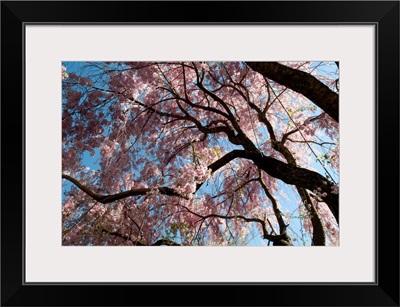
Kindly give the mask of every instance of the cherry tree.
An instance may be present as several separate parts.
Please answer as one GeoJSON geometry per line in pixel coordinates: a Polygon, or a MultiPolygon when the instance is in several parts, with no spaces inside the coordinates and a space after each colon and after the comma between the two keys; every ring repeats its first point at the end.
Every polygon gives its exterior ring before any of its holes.
{"type": "Polygon", "coordinates": [[[63,184],[62,223],[63,245],[121,245],[144,246],[264,245],[279,246],[306,245],[339,245],[339,172],[338,64],[333,62],[69,62],[62,65],[62,172],[63,184]]]}

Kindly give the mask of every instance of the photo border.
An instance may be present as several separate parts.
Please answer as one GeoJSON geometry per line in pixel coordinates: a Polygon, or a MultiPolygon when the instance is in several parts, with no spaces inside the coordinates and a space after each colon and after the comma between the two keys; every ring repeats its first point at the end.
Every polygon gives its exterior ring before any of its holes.
{"type": "Polygon", "coordinates": [[[398,177],[399,163],[399,3],[395,1],[360,1],[336,2],[310,1],[210,2],[158,2],[152,1],[100,2],[18,2],[6,1],[1,3],[1,89],[1,200],[1,306],[114,306],[129,305],[188,306],[192,305],[215,306],[300,306],[305,305],[336,306],[399,306],[399,208],[398,177]],[[28,285],[23,282],[24,218],[23,214],[24,196],[25,139],[24,128],[24,26],[29,23],[56,24],[68,24],[72,23],[99,24],[103,23],[124,24],[217,24],[232,25],[240,23],[257,24],[376,24],[376,39],[376,81],[377,87],[376,96],[376,137],[377,143],[376,154],[377,254],[377,283],[363,285],[350,283],[332,284],[328,283],[314,284],[252,283],[244,284],[194,283],[186,285],[177,283],[132,285],[123,283],[79,284],[64,284],[28,285]],[[189,23],[185,15],[173,14],[178,11],[199,12],[189,23]],[[130,14],[133,10],[142,12],[134,17],[130,14]],[[264,12],[283,12],[268,15],[264,12]],[[151,295],[145,295],[143,290],[150,291],[151,295]],[[193,300],[187,301],[187,296],[193,300]]]}

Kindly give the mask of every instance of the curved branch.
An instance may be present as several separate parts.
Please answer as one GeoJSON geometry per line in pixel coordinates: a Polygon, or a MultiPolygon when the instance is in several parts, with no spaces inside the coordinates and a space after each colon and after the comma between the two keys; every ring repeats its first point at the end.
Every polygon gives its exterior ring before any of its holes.
{"type": "Polygon", "coordinates": [[[116,231],[109,231],[103,228],[102,231],[104,233],[111,235],[116,236],[125,240],[131,241],[135,246],[160,246],[164,245],[169,246],[181,246],[181,244],[179,244],[171,240],[165,239],[160,239],[158,240],[154,243],[149,245],[142,242],[138,240],[134,241],[130,238],[130,236],[122,234],[116,231]]]}
{"type": "MultiPolygon", "coordinates": [[[[113,202],[127,197],[144,195],[152,190],[151,188],[145,188],[133,189],[118,193],[110,195],[103,195],[95,193],[91,189],[84,185],[74,178],[66,174],[62,174],[62,178],[67,180],[71,182],[84,192],[95,200],[99,202],[104,204],[113,202]]],[[[160,187],[156,189],[158,189],[159,193],[169,196],[176,196],[186,198],[177,193],[174,189],[167,187],[160,187]]]]}
{"type": "Polygon", "coordinates": [[[171,246],[182,246],[182,245],[168,239],[161,239],[157,241],[154,243],[150,245],[153,246],[160,246],[164,245],[171,246]]]}
{"type": "MultiPolygon", "coordinates": [[[[233,150],[213,163],[208,167],[213,173],[236,158],[243,158],[251,160],[260,168],[273,177],[279,179],[288,184],[298,186],[313,191],[318,190],[327,195],[321,198],[328,206],[332,212],[337,222],[339,222],[339,207],[338,205],[339,195],[332,192],[334,185],[328,180],[317,172],[291,165],[273,158],[265,156],[262,153],[248,150],[233,150]]],[[[97,201],[103,203],[109,203],[126,197],[133,196],[143,195],[151,191],[151,188],[134,189],[111,195],[101,195],[96,193],[72,177],[63,173],[62,178],[69,180],[84,192],[97,201]]],[[[185,197],[177,193],[174,189],[166,187],[158,187],[159,193],[170,196],[185,197]]],[[[202,184],[198,184],[196,191],[200,188],[202,184]]]]}
{"type": "MultiPolygon", "coordinates": [[[[236,120],[234,115],[230,109],[227,103],[216,94],[212,91],[208,90],[204,85],[202,80],[200,79],[196,69],[197,79],[197,87],[199,87],[203,92],[211,97],[214,101],[218,102],[227,113],[228,114],[228,118],[232,125],[235,130],[236,130],[238,134],[235,138],[240,138],[240,143],[245,149],[250,150],[254,150],[258,149],[256,147],[243,131],[236,120]]],[[[238,145],[240,144],[235,143],[233,143],[238,145]]]]}
{"type": "Polygon", "coordinates": [[[269,191],[267,187],[263,181],[261,176],[261,172],[259,169],[259,175],[258,180],[262,187],[266,195],[270,200],[271,201],[273,210],[276,218],[278,222],[279,228],[279,232],[282,234],[286,234],[286,230],[287,226],[284,221],[282,216],[282,212],[281,212],[275,199],[271,193],[269,191]]]}
{"type": "Polygon", "coordinates": [[[326,196],[322,197],[323,201],[328,205],[337,222],[339,222],[339,206],[338,204],[339,198],[338,194],[333,193],[334,184],[318,173],[310,170],[291,165],[273,158],[265,156],[259,152],[244,150],[233,150],[209,166],[209,169],[214,172],[236,158],[243,158],[251,160],[261,169],[271,176],[281,180],[286,183],[310,190],[310,191],[319,190],[326,193],[326,196]]]}
{"type": "Polygon", "coordinates": [[[286,233],[275,235],[268,234],[265,221],[262,220],[258,218],[249,218],[241,215],[237,215],[229,216],[217,214],[209,214],[205,216],[199,214],[182,205],[177,205],[184,208],[190,213],[204,220],[210,218],[219,218],[228,220],[235,219],[240,219],[245,221],[246,222],[255,222],[261,224],[263,232],[263,238],[273,242],[279,242],[283,240],[287,240],[287,236],[286,233]]]}
{"type": "Polygon", "coordinates": [[[303,95],[309,99],[328,114],[336,121],[339,122],[339,95],[328,88],[327,86],[308,73],[288,67],[277,62],[245,62],[249,67],[266,77],[275,81],[303,95]]]}

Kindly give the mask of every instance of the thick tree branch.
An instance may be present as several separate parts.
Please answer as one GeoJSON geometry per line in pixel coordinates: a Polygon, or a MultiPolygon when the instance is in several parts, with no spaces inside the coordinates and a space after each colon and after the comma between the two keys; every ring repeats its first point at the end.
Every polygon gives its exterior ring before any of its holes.
{"type": "Polygon", "coordinates": [[[288,87],[293,90],[303,95],[312,101],[329,115],[336,121],[339,122],[339,98],[338,94],[332,91],[328,87],[311,75],[305,72],[291,68],[276,62],[245,62],[249,67],[266,77],[273,80],[278,83],[288,87]]]}
{"type": "Polygon", "coordinates": [[[326,196],[322,197],[323,201],[328,205],[337,222],[339,222],[339,204],[338,206],[339,195],[332,192],[334,185],[328,180],[317,172],[291,165],[273,158],[265,156],[259,152],[244,150],[233,150],[216,161],[209,166],[209,169],[214,172],[236,158],[243,158],[251,160],[261,169],[263,170],[271,176],[281,180],[288,184],[297,186],[312,191],[321,189],[321,193],[326,193],[326,196]]]}

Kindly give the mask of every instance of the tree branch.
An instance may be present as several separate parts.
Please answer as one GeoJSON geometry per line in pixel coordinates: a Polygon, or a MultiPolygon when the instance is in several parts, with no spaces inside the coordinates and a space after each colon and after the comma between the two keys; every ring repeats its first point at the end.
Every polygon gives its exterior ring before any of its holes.
{"type": "Polygon", "coordinates": [[[160,246],[164,245],[171,246],[181,246],[181,244],[179,244],[173,241],[166,239],[160,239],[155,242],[155,243],[148,245],[138,240],[134,241],[128,236],[120,233],[116,231],[109,231],[103,228],[102,231],[104,233],[122,238],[122,239],[131,241],[135,246],[160,246]]]}
{"type": "Polygon", "coordinates": [[[311,75],[305,72],[288,67],[277,62],[245,62],[249,67],[266,77],[275,81],[303,95],[312,101],[329,115],[336,121],[339,122],[339,95],[328,88],[328,87],[311,75]]]}
{"type": "Polygon", "coordinates": [[[203,220],[210,218],[218,218],[227,220],[236,219],[240,219],[245,221],[246,222],[255,222],[261,224],[263,232],[263,238],[273,242],[284,240],[287,240],[287,236],[286,233],[275,235],[268,234],[265,221],[262,220],[258,218],[250,218],[240,215],[234,215],[230,216],[217,214],[209,214],[205,216],[199,214],[182,205],[177,205],[184,208],[190,213],[202,219],[203,220]]]}
{"type": "Polygon", "coordinates": [[[291,165],[273,158],[265,156],[259,152],[244,150],[233,150],[216,161],[209,166],[212,172],[214,172],[236,158],[243,158],[251,160],[261,169],[271,176],[281,180],[288,184],[293,185],[313,191],[320,189],[322,193],[326,192],[326,196],[321,198],[328,205],[337,222],[339,222],[339,207],[338,203],[339,199],[339,195],[332,192],[334,184],[318,173],[310,170],[291,165]]]}
{"type": "MultiPolygon", "coordinates": [[[[127,197],[144,195],[152,190],[151,188],[144,188],[134,189],[128,190],[123,192],[110,195],[103,195],[95,193],[91,189],[84,185],[74,178],[66,174],[62,174],[62,178],[67,180],[71,182],[84,192],[95,200],[99,202],[104,204],[113,202],[127,197]]],[[[186,198],[177,193],[174,189],[167,187],[160,187],[156,189],[162,194],[169,196],[176,196],[186,198]]]]}

